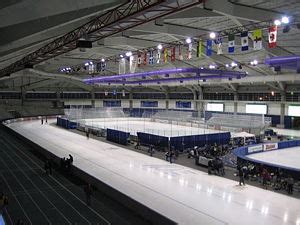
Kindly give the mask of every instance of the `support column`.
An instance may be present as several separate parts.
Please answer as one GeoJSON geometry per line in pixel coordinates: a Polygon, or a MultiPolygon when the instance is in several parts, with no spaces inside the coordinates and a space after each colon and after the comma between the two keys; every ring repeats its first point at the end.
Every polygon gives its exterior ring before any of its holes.
{"type": "Polygon", "coordinates": [[[286,96],[286,92],[281,92],[281,96],[280,111],[280,127],[283,128],[284,128],[284,124],[285,112],[285,106],[286,96]]]}
{"type": "Polygon", "coordinates": [[[23,87],[21,87],[21,105],[23,105],[26,99],[26,89],[23,87]]]}
{"type": "Polygon", "coordinates": [[[91,95],[91,102],[92,108],[95,108],[95,93],[93,89],[90,93],[91,95]]]}
{"type": "Polygon", "coordinates": [[[133,94],[131,90],[129,93],[129,106],[130,112],[133,108],[133,94]]]}
{"type": "Polygon", "coordinates": [[[169,110],[169,92],[166,91],[165,93],[166,97],[166,103],[165,101],[166,108],[165,106],[166,110],[169,110]]]}
{"type": "Polygon", "coordinates": [[[236,91],[234,94],[234,114],[236,115],[238,111],[238,94],[236,91]]]}
{"type": "Polygon", "coordinates": [[[204,117],[204,113],[205,109],[204,110],[203,94],[203,88],[201,87],[199,87],[198,94],[197,106],[198,116],[200,117],[204,117]]]}
{"type": "Polygon", "coordinates": [[[56,91],[56,102],[55,100],[56,104],[55,102],[57,108],[58,108],[62,107],[61,100],[61,93],[58,89],[58,91],[56,91]]]}

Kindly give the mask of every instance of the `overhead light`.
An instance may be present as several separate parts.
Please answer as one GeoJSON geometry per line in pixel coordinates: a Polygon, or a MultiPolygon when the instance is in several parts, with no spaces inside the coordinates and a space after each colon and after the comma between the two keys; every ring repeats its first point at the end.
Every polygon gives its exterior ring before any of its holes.
{"type": "Polygon", "coordinates": [[[254,66],[258,64],[258,61],[256,60],[254,60],[249,63],[254,66]]]}
{"type": "Polygon", "coordinates": [[[271,93],[271,94],[273,97],[275,93],[274,92],[273,90],[271,93]]]}
{"type": "Polygon", "coordinates": [[[233,62],[231,62],[231,67],[236,67],[237,65],[237,63],[233,62]]]}
{"type": "Polygon", "coordinates": [[[281,22],[284,24],[288,24],[289,22],[289,17],[285,16],[284,16],[281,18],[281,22]]]}
{"type": "Polygon", "coordinates": [[[121,53],[120,58],[123,58],[123,55],[121,53]]]}
{"type": "Polygon", "coordinates": [[[277,19],[274,21],[274,25],[278,26],[281,25],[281,21],[277,19]]]}
{"type": "Polygon", "coordinates": [[[130,50],[128,53],[127,51],[125,55],[128,57],[132,56],[132,52],[130,50]]]}
{"type": "Polygon", "coordinates": [[[101,62],[105,62],[105,59],[103,58],[102,57],[101,62]]]}
{"type": "Polygon", "coordinates": [[[217,67],[214,65],[209,65],[209,69],[215,69],[217,67]]]}
{"type": "Polygon", "coordinates": [[[163,47],[160,43],[157,47],[160,51],[163,47]]]}
{"type": "Polygon", "coordinates": [[[91,61],[88,63],[91,65],[93,65],[93,62],[91,61]]]}
{"type": "Polygon", "coordinates": [[[229,64],[225,64],[225,67],[228,68],[229,66],[229,64]]]}
{"type": "Polygon", "coordinates": [[[209,36],[211,39],[215,39],[216,37],[216,33],[215,32],[211,32],[209,35],[209,36]]]}
{"type": "Polygon", "coordinates": [[[187,37],[189,38],[185,38],[187,39],[185,40],[187,44],[190,44],[192,42],[191,38],[187,37]]]}
{"type": "Polygon", "coordinates": [[[83,65],[88,66],[90,64],[87,62],[83,65]]]}
{"type": "Polygon", "coordinates": [[[204,67],[200,67],[200,69],[204,69],[204,67]]]}

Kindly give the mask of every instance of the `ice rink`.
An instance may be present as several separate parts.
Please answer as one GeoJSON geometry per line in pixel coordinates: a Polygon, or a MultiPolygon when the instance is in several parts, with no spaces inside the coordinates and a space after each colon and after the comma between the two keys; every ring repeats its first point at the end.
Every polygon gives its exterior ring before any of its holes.
{"type": "Polygon", "coordinates": [[[152,122],[147,118],[143,119],[137,118],[133,119],[123,118],[102,118],[100,119],[91,119],[81,120],[80,124],[81,123],[85,124],[92,127],[101,128],[106,129],[107,128],[119,130],[126,132],[130,132],[132,135],[136,135],[137,132],[141,132],[170,137],[179,136],[183,136],[201,134],[209,134],[214,133],[225,132],[227,131],[221,131],[210,129],[199,127],[192,127],[190,123],[186,123],[186,126],[181,125],[164,123],[156,122],[152,122]]]}
{"type": "Polygon", "coordinates": [[[298,146],[296,147],[295,147],[284,149],[277,150],[253,154],[248,155],[247,157],[253,159],[261,161],[278,165],[288,167],[295,168],[300,170],[300,147],[298,146]]]}
{"type": "Polygon", "coordinates": [[[195,225],[199,224],[210,225],[228,224],[233,225],[256,225],[260,224],[269,225],[280,225],[285,224],[300,225],[300,200],[295,198],[251,186],[239,187],[237,182],[216,176],[210,176],[203,172],[186,167],[174,164],[131,151],[124,148],[92,139],[87,140],[86,137],[52,125],[41,125],[39,121],[22,121],[7,126],[60,157],[67,156],[70,152],[74,157],[74,165],[125,194],[182,225],[195,225]]]}

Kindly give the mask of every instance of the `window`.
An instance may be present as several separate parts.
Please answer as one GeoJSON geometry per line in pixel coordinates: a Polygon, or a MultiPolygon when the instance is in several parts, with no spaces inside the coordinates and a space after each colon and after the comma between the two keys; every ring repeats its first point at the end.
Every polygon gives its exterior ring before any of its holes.
{"type": "Polygon", "coordinates": [[[205,110],[209,111],[222,112],[224,111],[224,104],[222,103],[207,103],[207,109],[205,110]]]}
{"type": "Polygon", "coordinates": [[[103,106],[106,107],[121,107],[121,101],[119,100],[115,101],[111,101],[105,100],[103,102],[103,106]]]}
{"type": "Polygon", "coordinates": [[[181,101],[176,101],[176,108],[191,108],[191,102],[181,101]]]}
{"type": "Polygon", "coordinates": [[[158,107],[158,101],[141,101],[141,107],[158,107]]]}
{"type": "Polygon", "coordinates": [[[288,116],[295,116],[300,117],[300,105],[289,105],[288,108],[288,116]]]}
{"type": "Polygon", "coordinates": [[[267,105],[263,104],[246,104],[246,113],[253,114],[267,114],[267,105]]]}

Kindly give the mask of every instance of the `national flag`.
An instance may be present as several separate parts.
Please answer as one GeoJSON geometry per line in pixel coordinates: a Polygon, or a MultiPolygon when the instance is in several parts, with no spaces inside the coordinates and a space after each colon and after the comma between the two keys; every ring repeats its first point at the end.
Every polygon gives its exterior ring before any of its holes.
{"type": "Polygon", "coordinates": [[[235,49],[235,35],[233,34],[229,34],[228,39],[228,52],[230,53],[234,53],[235,49]]]}
{"type": "Polygon", "coordinates": [[[179,59],[179,60],[183,60],[182,50],[182,46],[180,44],[178,49],[179,53],[178,51],[179,59]]]}
{"type": "Polygon", "coordinates": [[[168,61],[168,49],[166,48],[165,47],[163,53],[164,51],[164,58],[163,59],[164,63],[167,63],[168,61]]]}
{"type": "Polygon", "coordinates": [[[198,58],[202,57],[203,51],[203,45],[202,40],[200,40],[198,41],[197,50],[197,56],[198,58]]]}
{"type": "Polygon", "coordinates": [[[186,57],[187,59],[191,59],[192,57],[192,43],[190,43],[189,45],[188,43],[187,49],[187,53],[186,57]]]}
{"type": "Polygon", "coordinates": [[[174,62],[176,58],[175,59],[176,53],[176,49],[177,48],[173,47],[171,49],[171,61],[174,62]]]}
{"type": "Polygon", "coordinates": [[[159,64],[161,59],[161,52],[162,51],[158,50],[156,56],[156,63],[159,64]]]}
{"type": "Polygon", "coordinates": [[[248,31],[244,31],[246,32],[242,32],[241,35],[241,47],[242,45],[241,50],[242,51],[247,51],[249,48],[248,33],[248,31]]]}
{"type": "Polygon", "coordinates": [[[261,50],[262,48],[262,29],[256,29],[258,30],[254,30],[253,35],[253,49],[256,50],[261,50]]]}
{"type": "Polygon", "coordinates": [[[213,44],[212,40],[208,39],[206,43],[206,54],[207,56],[211,56],[212,54],[212,44],[213,44]]]}
{"type": "Polygon", "coordinates": [[[140,67],[142,63],[142,60],[140,52],[138,55],[137,62],[138,67],[140,67]]]}
{"type": "Polygon", "coordinates": [[[152,64],[150,65],[154,64],[153,50],[150,50],[149,53],[149,64],[152,64]]]}
{"type": "Polygon", "coordinates": [[[268,42],[269,40],[269,48],[273,48],[277,46],[277,26],[271,26],[269,29],[268,42]]]}
{"type": "Polygon", "coordinates": [[[146,65],[147,65],[147,51],[145,51],[144,54],[144,59],[143,64],[146,65]]]}

